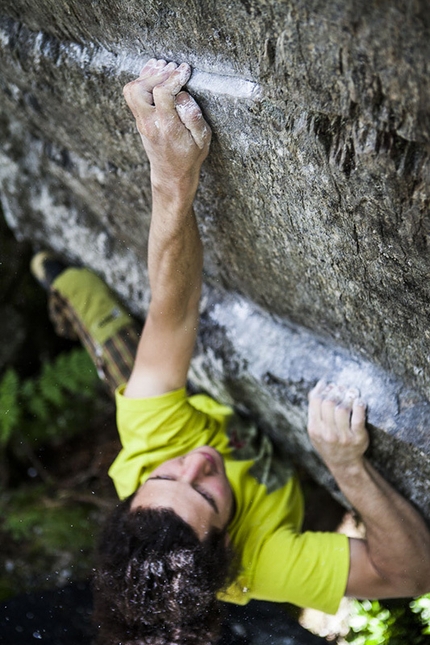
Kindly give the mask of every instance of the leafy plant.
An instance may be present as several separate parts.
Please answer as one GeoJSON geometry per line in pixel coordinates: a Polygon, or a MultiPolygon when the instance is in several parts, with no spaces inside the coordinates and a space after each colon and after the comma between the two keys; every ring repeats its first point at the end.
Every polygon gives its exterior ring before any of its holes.
{"type": "MultiPolygon", "coordinates": [[[[87,577],[91,570],[92,543],[103,514],[102,505],[98,504],[97,495],[87,495],[82,477],[85,472],[76,473],[75,484],[65,483],[54,469],[41,462],[48,455],[62,455],[66,441],[81,433],[94,424],[95,415],[107,403],[99,392],[99,380],[92,362],[84,349],[78,348],[58,355],[52,362],[44,363],[38,375],[23,379],[14,368],[9,368],[0,379],[0,457],[3,463],[0,472],[0,541],[4,545],[0,560],[0,599],[31,589],[63,584],[73,577],[87,577]],[[39,479],[22,479],[22,473],[37,472],[39,479]],[[48,451],[38,449],[49,447],[48,451]]],[[[81,457],[76,463],[83,464],[81,457]]]]}
{"type": "Polygon", "coordinates": [[[20,455],[22,442],[32,445],[40,445],[44,443],[66,438],[81,430],[84,423],[93,408],[98,380],[95,368],[85,350],[79,348],[60,355],[52,362],[44,365],[39,375],[22,381],[14,368],[8,368],[0,382],[0,449],[9,445],[20,455]]]}
{"type": "Polygon", "coordinates": [[[0,446],[4,446],[9,440],[15,428],[19,425],[21,414],[21,410],[19,406],[19,379],[17,374],[13,368],[10,368],[5,374],[0,384],[0,446]]]}
{"type": "Polygon", "coordinates": [[[413,600],[410,604],[411,609],[414,613],[418,614],[421,622],[424,627],[422,633],[426,635],[430,635],[430,593],[413,600]]]}
{"type": "Polygon", "coordinates": [[[430,593],[408,603],[404,600],[392,601],[363,600],[354,602],[354,610],[350,620],[350,631],[346,638],[347,642],[353,645],[405,645],[425,645],[428,641],[428,635],[430,631],[430,593]]]}

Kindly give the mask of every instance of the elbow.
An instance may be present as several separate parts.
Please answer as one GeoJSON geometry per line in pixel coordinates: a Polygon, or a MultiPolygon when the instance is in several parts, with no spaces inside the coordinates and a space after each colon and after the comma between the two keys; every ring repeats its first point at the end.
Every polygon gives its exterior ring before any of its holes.
{"type": "Polygon", "coordinates": [[[420,596],[425,594],[430,593],[430,567],[429,567],[425,576],[421,578],[421,579],[417,581],[415,591],[412,595],[415,596],[420,596]]]}
{"type": "Polygon", "coordinates": [[[429,565],[418,569],[400,572],[395,576],[391,578],[391,584],[396,597],[415,597],[423,595],[430,592],[430,563],[429,565]]]}
{"type": "Polygon", "coordinates": [[[430,543],[425,553],[424,551],[419,559],[415,561],[413,568],[409,572],[409,576],[408,576],[411,587],[411,591],[410,595],[415,597],[430,593],[430,543]]]}

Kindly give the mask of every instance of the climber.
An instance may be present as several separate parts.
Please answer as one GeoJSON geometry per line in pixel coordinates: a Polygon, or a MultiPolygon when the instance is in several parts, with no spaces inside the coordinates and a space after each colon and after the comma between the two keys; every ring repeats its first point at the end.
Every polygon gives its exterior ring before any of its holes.
{"type": "Polygon", "coordinates": [[[389,485],[364,456],[369,442],[365,421],[366,409],[356,390],[319,382],[309,394],[308,432],[313,445],[330,470],[342,492],[364,520],[367,539],[350,538],[337,533],[302,532],[303,504],[299,483],[291,465],[275,456],[269,439],[231,409],[202,394],[187,397],[185,385],[196,338],[202,277],[202,246],[192,206],[202,165],[209,151],[211,131],[194,99],[183,88],[190,76],[190,66],[151,60],[144,66],[139,77],[124,87],[124,96],[134,116],[150,164],[153,203],[148,249],[151,302],[129,379],[127,369],[134,361],[128,358],[118,372],[109,367],[114,357],[129,355],[128,339],[137,337],[129,317],[97,277],[83,269],[66,269],[52,280],[52,288],[80,319],[86,318],[81,305],[98,293],[101,311],[98,338],[88,333],[89,323],[84,321],[79,330],[101,371],[109,372],[112,389],[124,375],[127,382],[116,389],[118,427],[123,448],[109,471],[121,500],[103,530],[95,582],[95,613],[99,629],[99,643],[116,643],[208,643],[216,640],[220,621],[220,599],[245,605],[251,598],[296,604],[335,613],[343,596],[382,598],[412,596],[430,591],[430,533],[417,511],[389,485]]]}

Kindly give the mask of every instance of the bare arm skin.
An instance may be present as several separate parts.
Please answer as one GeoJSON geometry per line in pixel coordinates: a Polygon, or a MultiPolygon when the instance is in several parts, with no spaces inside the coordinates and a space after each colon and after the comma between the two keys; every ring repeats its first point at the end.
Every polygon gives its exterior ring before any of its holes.
{"type": "Polygon", "coordinates": [[[414,596],[430,592],[430,532],[423,519],[411,504],[392,488],[388,483],[373,467],[364,455],[369,442],[365,421],[366,406],[358,397],[358,391],[328,386],[321,382],[309,394],[309,414],[308,431],[312,443],[332,473],[341,490],[360,515],[366,527],[366,540],[350,539],[351,555],[346,595],[365,598],[385,598],[414,596]]]}
{"type": "Polygon", "coordinates": [[[195,342],[198,322],[198,311],[202,277],[202,247],[192,205],[198,184],[201,165],[208,154],[211,136],[211,131],[194,99],[181,89],[191,74],[190,66],[151,60],[143,68],[139,78],[125,86],[124,95],[134,117],[151,166],[152,212],[148,251],[148,265],[151,293],[151,301],[132,373],[125,391],[126,397],[139,398],[160,395],[184,386],[195,342]]]}

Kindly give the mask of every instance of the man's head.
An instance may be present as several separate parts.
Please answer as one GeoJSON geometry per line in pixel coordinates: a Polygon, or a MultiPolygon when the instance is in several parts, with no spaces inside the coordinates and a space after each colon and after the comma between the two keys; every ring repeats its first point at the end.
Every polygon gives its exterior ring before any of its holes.
{"type": "Polygon", "coordinates": [[[217,450],[210,446],[202,446],[180,457],[169,460],[154,470],[146,481],[137,491],[131,504],[131,511],[140,508],[170,508],[189,525],[194,529],[201,541],[207,536],[212,528],[224,530],[232,516],[234,505],[233,494],[225,472],[224,462],[217,450]]]}
{"type": "Polygon", "coordinates": [[[154,471],[148,481],[132,496],[120,504],[108,520],[99,544],[99,561],[95,577],[95,619],[101,625],[98,642],[108,645],[115,643],[147,645],[165,645],[173,643],[207,644],[216,638],[220,620],[220,611],[216,596],[217,591],[226,587],[235,576],[236,570],[234,553],[227,541],[227,524],[233,510],[233,497],[224,469],[222,458],[214,449],[205,446],[183,456],[166,462],[154,471]]]}

